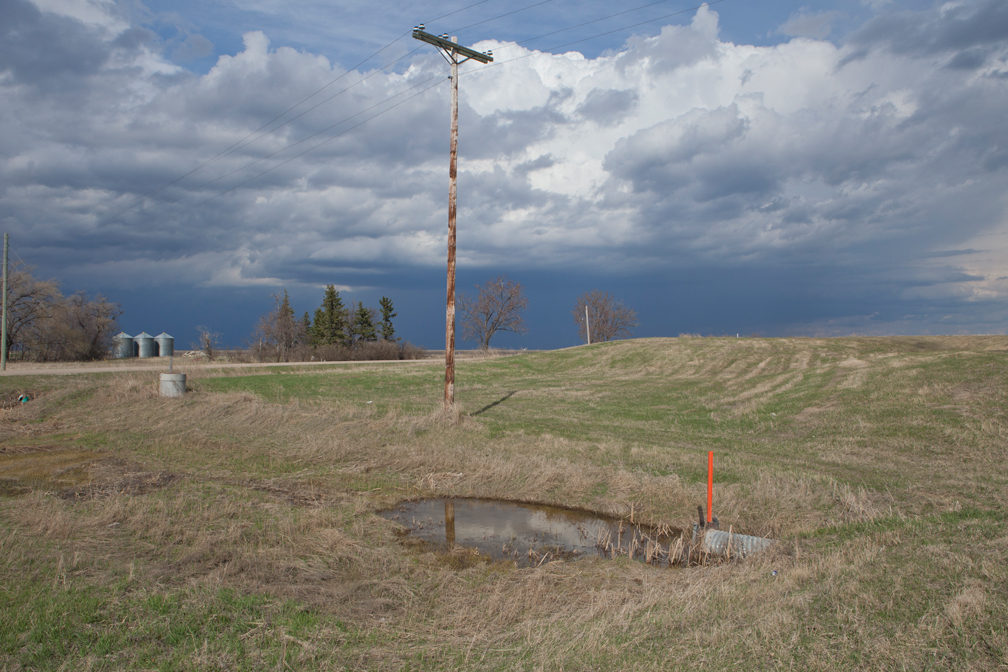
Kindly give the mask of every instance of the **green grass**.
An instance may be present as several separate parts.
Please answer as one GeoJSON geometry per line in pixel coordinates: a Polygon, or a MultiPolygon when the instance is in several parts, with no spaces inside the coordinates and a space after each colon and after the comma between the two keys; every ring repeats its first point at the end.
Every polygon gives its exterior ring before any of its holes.
{"type": "Polygon", "coordinates": [[[928,338],[830,339],[648,339],[457,362],[458,419],[441,414],[442,363],[346,364],[269,371],[190,368],[190,392],[182,401],[156,398],[156,373],[0,379],[0,394],[28,388],[42,392],[37,399],[0,417],[0,450],[60,469],[86,450],[106,455],[69,494],[64,490],[0,498],[0,668],[285,669],[752,669],[999,669],[1008,664],[1008,549],[1004,529],[1008,484],[1008,337],[928,338]],[[767,534],[779,540],[772,551],[739,563],[659,572],[625,560],[552,563],[530,570],[413,550],[376,510],[405,497],[487,496],[582,507],[689,527],[705,497],[706,455],[715,452],[715,513],[737,532],[767,534]]]}
{"type": "MultiPolygon", "coordinates": [[[[1003,353],[946,353],[910,340],[907,366],[894,371],[872,365],[859,388],[847,389],[838,385],[848,372],[836,366],[850,355],[851,348],[831,341],[812,354],[805,369],[793,370],[793,349],[789,341],[716,339],[698,341],[698,363],[664,360],[649,342],[609,343],[563,351],[484,360],[461,360],[457,369],[457,400],[462,410],[476,418],[492,438],[519,433],[595,443],[613,442],[622,445],[624,455],[596,454],[598,465],[620,464],[661,474],[673,469],[692,482],[705,478],[704,465],[694,469],[675,462],[655,465],[652,453],[636,460],[630,453],[633,446],[670,446],[748,456],[780,469],[802,468],[822,458],[814,453],[839,440],[858,444],[868,463],[825,465],[827,472],[843,481],[877,488],[904,483],[905,460],[928,454],[948,457],[983,438],[966,409],[953,403],[946,381],[974,377],[968,384],[987,388],[1004,375],[1003,353]],[[741,366],[747,368],[746,388],[767,390],[750,398],[751,409],[737,399],[738,376],[730,373],[741,366]],[[893,463],[888,454],[870,457],[873,445],[888,444],[902,459],[893,463]],[[766,349],[757,356],[768,363],[763,372],[753,371],[753,345],[766,349]],[[810,421],[800,415],[808,409],[823,409],[810,421]],[[918,390],[930,386],[934,391],[918,396],[918,390]],[[860,423],[859,431],[850,431],[852,422],[860,423]]],[[[393,409],[406,413],[429,412],[440,397],[443,368],[434,363],[410,368],[336,369],[323,373],[280,373],[201,380],[202,389],[213,391],[244,390],[282,404],[292,399],[334,401],[342,407],[368,408],[379,417],[393,409]]],[[[884,343],[866,338],[860,356],[891,353],[884,343]]],[[[721,476],[729,482],[743,477],[729,468],[721,476]]],[[[1003,419],[996,407],[983,409],[1003,419]]]]}
{"type": "Polygon", "coordinates": [[[228,587],[212,591],[202,589],[152,593],[123,583],[115,588],[65,587],[57,581],[55,585],[31,585],[0,592],[0,656],[27,669],[57,669],[67,660],[84,659],[92,669],[120,669],[124,667],[166,670],[216,668],[251,670],[280,665],[278,647],[287,661],[314,667],[332,657],[332,652],[300,645],[306,640],[328,639],[326,630],[345,632],[345,626],[335,620],[301,608],[291,601],[279,602],[260,595],[244,595],[228,587]]]}

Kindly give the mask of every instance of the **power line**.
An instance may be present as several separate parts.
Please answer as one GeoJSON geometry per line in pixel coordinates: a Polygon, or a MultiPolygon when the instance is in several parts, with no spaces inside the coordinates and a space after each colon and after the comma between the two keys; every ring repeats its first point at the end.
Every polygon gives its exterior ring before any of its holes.
{"type": "MultiPolygon", "coordinates": [[[[626,14],[670,1],[668,0],[658,0],[658,1],[620,12],[604,17],[573,26],[534,37],[515,44],[525,44],[552,35],[564,32],[626,14]]],[[[636,27],[685,13],[697,10],[704,5],[700,5],[695,7],[678,11],[676,12],[621,28],[609,31],[554,47],[546,50],[563,48],[575,44],[636,27]]],[[[261,161],[269,158],[329,130],[350,119],[381,104],[379,103],[344,120],[326,128],[313,135],[298,142],[288,146],[270,155],[263,157],[232,172],[196,188],[199,189],[213,183],[253,165],[261,161]]],[[[470,25],[456,30],[460,31],[530,9],[555,1],[553,0],[541,0],[543,1],[479,22],[470,25]]],[[[481,0],[481,1],[437,18],[431,21],[435,21],[485,3],[491,0],[481,0]]],[[[295,117],[285,122],[285,124],[296,119],[336,96],[333,96],[295,117]]],[[[418,50],[414,50],[386,66],[386,68],[394,64],[416,52],[418,50]]],[[[362,82],[379,72],[375,72],[356,83],[350,87],[341,91],[340,94],[362,82]]],[[[413,87],[391,97],[385,100],[389,100],[431,80],[429,79],[413,87]]],[[[714,1],[703,3],[706,5],[718,4],[726,0],[712,0],[714,1]]],[[[508,61],[503,62],[500,64],[512,62],[528,56],[524,56],[508,61]]]]}
{"type": "MultiPolygon", "coordinates": [[[[251,142],[242,145],[247,140],[294,110],[306,102],[345,77],[351,72],[356,71],[366,63],[391,47],[405,37],[409,36],[411,32],[405,32],[354,66],[348,69],[341,75],[317,90],[247,135],[209,160],[173,181],[155,190],[143,198],[153,195],[203,168],[243,147],[248,146],[251,142]]],[[[338,95],[368,79],[375,74],[392,66],[420,50],[417,48],[386,65],[346,89],[341,90],[338,95]]],[[[435,18],[431,22],[446,18],[490,1],[491,0],[481,0],[470,5],[435,18]]],[[[332,96],[279,126],[256,138],[253,142],[273,132],[322,104],[336,97],[332,96]]]]}
{"type": "MultiPolygon", "coordinates": [[[[671,0],[657,0],[657,1],[603,17],[589,21],[566,28],[537,36],[523,41],[517,44],[524,44],[553,35],[583,27],[603,21],[651,7],[669,2],[671,0]]],[[[715,4],[715,2],[705,3],[708,4],[715,4]]],[[[718,2],[724,1],[722,0],[715,0],[718,2]]],[[[682,10],[685,11],[693,11],[691,10],[682,10]]]]}
{"type": "Polygon", "coordinates": [[[544,5],[554,1],[555,0],[543,0],[534,4],[508,12],[492,18],[481,21],[450,31],[455,33],[498,20],[502,18],[544,5]]]}
{"type": "MultiPolygon", "coordinates": [[[[223,176],[187,191],[182,196],[198,189],[201,189],[243,170],[264,160],[266,160],[289,149],[309,140],[336,127],[352,118],[381,105],[390,100],[406,92],[424,84],[435,78],[430,78],[413,87],[388,98],[352,116],[322,130],[298,142],[283,148],[272,154],[254,161],[223,176]]],[[[584,38],[570,42],[565,44],[550,48],[544,51],[549,51],[562,48],[600,37],[622,31],[627,30],[644,25],[669,18],[671,17],[697,10],[704,5],[700,5],[695,7],[682,10],[651,19],[647,21],[641,22],[627,26],[584,38]]],[[[361,125],[361,123],[342,132],[338,135],[324,142],[312,147],[305,151],[290,158],[278,165],[243,182],[220,194],[187,209],[163,221],[169,221],[203,204],[215,199],[220,196],[230,192],[247,183],[283,165],[311,151],[337,137],[361,125]]],[[[543,37],[579,27],[582,26],[574,26],[571,28],[557,31],[525,40],[523,43],[525,43],[539,39],[543,37]]],[[[505,61],[495,62],[493,65],[500,65],[513,62],[527,58],[535,52],[526,55],[505,61]]],[[[651,5],[662,4],[659,2],[658,2],[622,12],[612,15],[613,16],[617,16],[641,9],[651,5]]],[[[714,1],[703,3],[706,5],[718,4],[726,0],[712,0],[714,1]]],[[[487,68],[483,67],[463,74],[472,74],[486,69],[487,68]]],[[[603,17],[603,19],[598,19],[581,25],[588,25],[610,17],[603,17]]],[[[536,3],[540,5],[553,0],[545,0],[544,2],[536,3]]],[[[406,101],[402,101],[393,107],[396,107],[406,101]]],[[[521,10],[516,10],[510,13],[514,13],[521,10]]],[[[415,95],[406,100],[411,100],[415,95]]],[[[491,64],[486,67],[493,67],[491,64]]],[[[483,3],[475,3],[479,5],[483,3]]],[[[429,90],[427,88],[423,91],[429,90]]],[[[147,230],[146,228],[141,230],[147,230]]]]}
{"type": "Polygon", "coordinates": [[[492,0],[480,0],[480,1],[463,8],[448,13],[436,18],[428,20],[426,23],[431,23],[468,10],[477,6],[487,3],[492,0]]]}
{"type": "MultiPolygon", "coordinates": [[[[145,196],[138,201],[141,202],[150,196],[176,183],[206,166],[247,146],[297,119],[366,80],[416,52],[415,49],[363,78],[359,81],[317,104],[244,145],[240,144],[254,135],[347,75],[350,70],[317,91],[301,100],[300,102],[219,154],[185,175],[145,196]]],[[[214,179],[188,190],[175,199],[163,203],[173,203],[188,194],[208,186],[310,140],[348,121],[432,80],[435,76],[387,98],[372,106],[323,129],[299,141],[214,179]]],[[[402,101],[382,112],[352,127],[347,129],[327,140],[314,146],[255,176],[215,196],[170,217],[158,223],[167,222],[256,179],[354,129],[379,115],[412,99],[433,87],[428,88],[402,101]]],[[[550,51],[563,48],[608,35],[659,21],[696,10],[704,6],[700,5],[692,8],[682,10],[570,42],[543,50],[550,51]]],[[[661,0],[573,26],[534,37],[515,44],[516,46],[525,44],[552,35],[564,32],[667,2],[669,0],[661,0]]],[[[479,25],[545,4],[554,0],[545,0],[457,30],[462,30],[479,25]]],[[[435,19],[434,21],[461,12],[489,1],[483,0],[435,19]]],[[[116,215],[97,224],[85,231],[91,231],[113,220],[129,209],[129,207],[116,215]]],[[[530,53],[519,57],[505,61],[499,61],[485,67],[519,61],[534,54],[530,53]]],[[[358,67],[394,44],[400,37],[360,63],[358,67]]],[[[713,0],[704,5],[720,4],[726,0],[713,0]]],[[[463,74],[470,74],[486,69],[480,68],[463,74]]]]}
{"type": "MultiPolygon", "coordinates": [[[[353,88],[363,83],[372,77],[417,52],[420,48],[418,47],[386,65],[382,68],[376,70],[349,86],[341,90],[335,94],[325,99],[301,112],[297,115],[291,118],[260,136],[243,145],[239,145],[238,143],[208,162],[206,166],[220,158],[228,156],[236,151],[252,144],[263,137],[272,133],[287,125],[324,104],[332,100],[353,88]]],[[[291,109],[279,116],[269,123],[272,123],[281,117],[294,109],[305,101],[303,100],[291,109]]],[[[308,100],[322,90],[305,99],[308,100]]]]}
{"type": "MultiPolygon", "coordinates": [[[[269,173],[342,136],[351,131],[417,97],[439,85],[440,81],[424,89],[360,122],[321,142],[236,185],[182,211],[138,230],[142,232],[160,225],[164,224],[235,190],[269,173]]],[[[401,92],[390,98],[367,109],[373,109],[378,106],[405,92],[401,92]]],[[[441,79],[436,76],[424,81],[421,85],[435,79],[441,79]]],[[[317,135],[325,131],[320,131],[317,135]]]]}
{"type": "MultiPolygon", "coordinates": [[[[201,170],[268,135],[273,133],[317,108],[417,52],[419,48],[413,50],[376,70],[352,85],[316,104],[257,137],[253,137],[348,75],[356,71],[366,63],[391,47],[400,40],[410,34],[407,31],[342,74],[233,144],[183,175],[135,199],[127,204],[107,209],[101,214],[110,216],[96,223],[84,232],[89,232],[107,224],[130,210],[143,204],[146,200],[201,170]]],[[[463,12],[490,1],[482,0],[430,20],[434,22],[463,12]]],[[[479,23],[486,23],[554,0],[544,0],[536,4],[498,16],[479,23]]],[[[190,189],[185,194],[194,190],[190,189]]]]}
{"type": "MultiPolygon", "coordinates": [[[[98,222],[84,231],[86,233],[95,230],[108,223],[117,219],[134,207],[141,205],[148,198],[152,195],[157,193],[177,183],[183,179],[193,174],[199,170],[210,165],[220,159],[229,156],[238,150],[249,146],[258,140],[274,132],[287,125],[322,105],[341,95],[347,91],[361,84],[381,72],[386,68],[391,66],[416,52],[420,49],[417,48],[392,62],[387,65],[383,68],[375,71],[358,81],[326,99],[321,101],[315,105],[303,111],[299,114],[287,120],[282,124],[272,129],[266,133],[243,145],[239,146],[240,141],[227,150],[222,152],[212,159],[206,162],[199,167],[191,171],[185,175],[139,199],[130,206],[111,216],[98,222]]],[[[166,201],[161,201],[161,204],[166,203],[171,203],[176,201],[183,196],[196,190],[200,189],[229,175],[233,174],[238,171],[232,171],[232,172],[218,178],[207,183],[188,189],[176,198],[166,201]]],[[[241,170],[262,160],[270,157],[292,146],[295,146],[302,141],[293,145],[289,145],[275,153],[262,158],[238,169],[241,170]]],[[[391,99],[399,95],[404,92],[401,92],[385,100],[391,99]]],[[[254,134],[246,135],[246,139],[254,134]]],[[[332,128],[333,125],[322,131],[332,128]]],[[[351,118],[358,115],[354,115],[348,118],[351,118]]],[[[338,122],[336,125],[343,122],[338,122]]]]}
{"type": "MultiPolygon", "coordinates": [[[[174,203],[187,194],[197,191],[278,155],[292,148],[304,143],[337,127],[348,121],[380,106],[435,79],[439,79],[442,75],[435,75],[377,103],[337,122],[303,139],[282,148],[271,154],[261,157],[230,172],[188,190],[172,201],[163,201],[162,204],[174,203]]],[[[296,156],[301,156],[312,149],[296,156]]]]}
{"type": "MultiPolygon", "coordinates": [[[[303,99],[298,103],[260,127],[229,147],[180,177],[136,199],[113,214],[109,217],[98,222],[85,231],[94,230],[112,221],[132,209],[140,205],[149,198],[174,185],[197,172],[272,133],[337,97],[418,51],[419,48],[409,52],[328,98],[322,101],[248,142],[249,138],[255,135],[341,79],[396,42],[394,41],[360,63],[353,70],[348,70],[342,75],[315,92],[303,99]]],[[[111,212],[116,208],[109,208],[104,214],[111,212]]],[[[396,41],[403,39],[401,35],[396,41]]]]}
{"type": "MultiPolygon", "coordinates": [[[[601,33],[559,45],[531,52],[522,56],[507,60],[494,62],[483,67],[477,68],[461,74],[474,74],[491,68],[525,59],[538,53],[545,53],[575,45],[584,42],[670,18],[676,16],[698,10],[704,6],[708,6],[723,3],[727,0],[711,0],[695,7],[685,9],[644,21],[601,33]]],[[[567,31],[582,26],[576,26],[535,37],[509,45],[498,47],[498,51],[516,46],[520,46],[547,36],[567,31]]],[[[587,25],[612,17],[604,17],[581,25],[587,25]]],[[[622,12],[611,16],[617,16],[628,12],[622,12]]],[[[628,10],[629,13],[637,10],[628,10]]],[[[640,8],[651,6],[647,5],[640,8]]]]}

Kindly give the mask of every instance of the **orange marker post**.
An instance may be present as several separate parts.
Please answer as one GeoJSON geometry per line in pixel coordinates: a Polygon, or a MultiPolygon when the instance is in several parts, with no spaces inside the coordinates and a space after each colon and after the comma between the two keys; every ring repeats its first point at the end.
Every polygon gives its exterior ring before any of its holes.
{"type": "Polygon", "coordinates": [[[712,506],[713,484],[713,451],[709,451],[708,458],[708,477],[707,500],[707,508],[706,523],[712,523],[712,506]]]}

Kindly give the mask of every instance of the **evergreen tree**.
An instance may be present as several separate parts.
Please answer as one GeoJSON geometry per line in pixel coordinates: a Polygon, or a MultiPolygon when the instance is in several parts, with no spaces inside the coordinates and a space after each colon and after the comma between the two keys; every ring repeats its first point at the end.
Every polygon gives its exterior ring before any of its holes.
{"type": "MultiPolygon", "coordinates": [[[[348,311],[334,286],[330,284],[326,289],[321,309],[322,313],[321,328],[316,327],[319,344],[330,345],[335,344],[344,346],[349,344],[348,323],[347,325],[348,311]]],[[[315,322],[318,326],[318,318],[315,322]]]]}
{"type": "Polygon", "coordinates": [[[307,310],[305,312],[302,319],[301,326],[299,330],[299,343],[310,343],[313,323],[307,310]]]}
{"type": "Polygon", "coordinates": [[[315,309],[314,320],[309,332],[309,341],[312,346],[317,346],[322,344],[324,336],[323,331],[323,327],[325,320],[325,313],[322,307],[315,309]]]}
{"type": "MultiPolygon", "coordinates": [[[[394,311],[392,300],[387,297],[383,296],[380,301],[382,320],[380,324],[380,331],[382,339],[389,341],[393,340],[395,332],[392,322],[392,318],[398,314],[394,311]]],[[[400,339],[394,339],[397,341],[400,339]]]]}
{"type": "Polygon", "coordinates": [[[351,330],[352,332],[352,337],[355,342],[364,341],[377,341],[377,336],[371,310],[364,306],[362,302],[358,302],[358,307],[355,312],[351,330]]]}
{"type": "Polygon", "coordinates": [[[294,311],[290,304],[287,289],[283,289],[283,297],[278,307],[277,316],[277,330],[281,361],[287,361],[288,353],[293,346],[296,338],[296,330],[297,326],[294,311]]]}

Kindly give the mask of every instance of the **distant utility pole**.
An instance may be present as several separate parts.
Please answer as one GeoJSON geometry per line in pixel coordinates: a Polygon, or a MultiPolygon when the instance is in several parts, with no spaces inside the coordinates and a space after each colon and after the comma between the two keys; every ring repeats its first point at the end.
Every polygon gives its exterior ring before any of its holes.
{"type": "Polygon", "coordinates": [[[2,279],[2,327],[0,327],[0,370],[6,371],[7,357],[7,325],[8,309],[7,302],[8,265],[9,233],[4,233],[4,240],[3,266],[2,279]]]}
{"type": "Polygon", "coordinates": [[[446,364],[444,405],[447,409],[454,405],[455,306],[456,208],[457,176],[458,108],[458,65],[469,60],[476,60],[482,63],[493,62],[492,52],[483,53],[457,45],[457,37],[449,38],[447,34],[437,36],[424,32],[425,25],[421,24],[415,28],[412,34],[414,38],[434,45],[451,65],[452,96],[449,180],[449,198],[448,221],[449,225],[448,246],[447,280],[446,336],[445,359],[446,364]]]}

